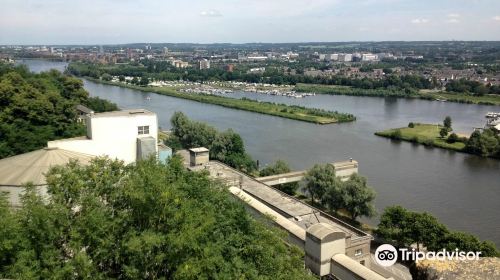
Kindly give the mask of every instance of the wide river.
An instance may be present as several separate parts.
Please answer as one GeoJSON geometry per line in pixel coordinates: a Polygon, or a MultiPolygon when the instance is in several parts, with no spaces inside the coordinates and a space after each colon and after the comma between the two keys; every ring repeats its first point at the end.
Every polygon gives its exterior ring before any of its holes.
{"type": "MultiPolygon", "coordinates": [[[[285,159],[295,170],[311,168],[315,163],[325,163],[353,158],[359,162],[359,171],[377,192],[376,206],[380,214],[385,206],[400,205],[413,210],[430,212],[451,229],[473,233],[482,239],[493,240],[500,248],[500,161],[434,148],[429,148],[405,142],[396,142],[375,136],[374,132],[390,128],[406,126],[410,122],[439,123],[448,115],[452,117],[454,130],[469,134],[474,127],[482,127],[485,122],[484,116],[487,112],[500,111],[500,107],[405,99],[320,95],[299,99],[241,92],[228,95],[237,98],[243,97],[348,112],[357,116],[358,120],[352,123],[325,125],[318,125],[206,104],[85,81],[85,87],[92,96],[98,96],[116,103],[122,108],[143,108],[156,112],[162,129],[170,129],[169,119],[175,111],[182,111],[192,119],[206,122],[220,129],[232,128],[244,138],[247,150],[263,166],[278,159],[285,159]]],[[[66,63],[27,60],[30,69],[37,72],[54,68],[63,70],[66,63]]],[[[377,224],[376,218],[366,222],[377,224]]]]}

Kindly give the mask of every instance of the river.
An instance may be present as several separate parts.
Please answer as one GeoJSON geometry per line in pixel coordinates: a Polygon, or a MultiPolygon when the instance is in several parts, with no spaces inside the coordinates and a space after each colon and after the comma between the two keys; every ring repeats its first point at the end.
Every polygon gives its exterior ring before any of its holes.
{"type": "MultiPolygon", "coordinates": [[[[85,87],[91,95],[107,99],[116,103],[122,108],[144,108],[157,113],[160,125],[163,129],[170,129],[169,120],[174,111],[182,111],[192,119],[208,123],[220,129],[232,128],[243,137],[248,152],[264,166],[278,159],[287,160],[293,169],[307,169],[318,163],[325,163],[353,158],[359,162],[359,172],[377,192],[376,207],[380,214],[384,207],[397,204],[416,211],[428,211],[451,229],[473,233],[482,239],[492,240],[500,248],[500,161],[434,148],[430,148],[405,142],[396,142],[375,136],[374,132],[390,128],[406,126],[410,122],[439,123],[448,115],[452,117],[454,130],[469,134],[473,127],[483,127],[485,112],[500,111],[500,107],[405,99],[320,95],[299,99],[240,92],[229,95],[233,97],[247,97],[262,100],[293,104],[351,113],[357,116],[357,122],[328,125],[318,125],[232,109],[123,88],[84,81],[85,87]]],[[[64,69],[65,63],[32,60],[25,62],[34,72],[52,68],[64,69]]],[[[363,221],[373,224],[377,223],[377,218],[363,221]]]]}

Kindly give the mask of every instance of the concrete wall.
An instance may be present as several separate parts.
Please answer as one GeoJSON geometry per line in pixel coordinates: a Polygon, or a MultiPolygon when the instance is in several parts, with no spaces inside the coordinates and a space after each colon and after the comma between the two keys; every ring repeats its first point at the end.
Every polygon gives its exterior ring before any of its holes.
{"type": "Polygon", "coordinates": [[[105,116],[105,112],[103,115],[98,114],[89,116],[87,121],[88,125],[88,139],[69,139],[52,141],[48,142],[48,147],[56,147],[67,150],[98,156],[107,155],[113,159],[119,159],[128,164],[136,161],[137,149],[137,138],[144,137],[154,137],[157,142],[158,128],[158,123],[156,114],[138,114],[128,115],[125,113],[118,115],[113,115],[105,116]],[[149,134],[138,135],[138,126],[149,126],[149,134]]]}
{"type": "MultiPolygon", "coordinates": [[[[25,192],[25,187],[19,186],[0,186],[0,193],[4,192],[7,193],[7,197],[9,204],[13,207],[21,207],[21,197],[25,192]]],[[[46,186],[36,186],[35,188],[39,195],[47,200],[49,195],[48,195],[46,186]]]]}

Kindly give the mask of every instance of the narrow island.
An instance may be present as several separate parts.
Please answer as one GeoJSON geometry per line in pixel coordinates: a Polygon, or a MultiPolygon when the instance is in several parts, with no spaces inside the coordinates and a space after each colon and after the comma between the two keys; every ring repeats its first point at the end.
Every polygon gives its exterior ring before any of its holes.
{"type": "Polygon", "coordinates": [[[171,88],[163,88],[148,86],[133,85],[119,82],[107,81],[100,79],[85,77],[87,79],[94,82],[127,88],[146,92],[150,92],[173,97],[186,99],[203,103],[212,104],[230,108],[253,112],[302,121],[319,124],[329,124],[355,121],[356,117],[351,114],[314,108],[307,108],[302,106],[281,104],[268,102],[263,102],[245,98],[240,99],[232,98],[209,94],[199,93],[192,93],[180,92],[171,88]]]}
{"type": "Polygon", "coordinates": [[[468,137],[454,133],[451,125],[452,121],[449,116],[444,119],[443,124],[423,124],[410,122],[407,127],[397,128],[376,132],[375,135],[392,139],[406,141],[432,147],[436,147],[466,153],[473,154],[484,157],[500,158],[500,135],[498,130],[493,127],[489,127],[479,130],[477,129],[468,137]]]}

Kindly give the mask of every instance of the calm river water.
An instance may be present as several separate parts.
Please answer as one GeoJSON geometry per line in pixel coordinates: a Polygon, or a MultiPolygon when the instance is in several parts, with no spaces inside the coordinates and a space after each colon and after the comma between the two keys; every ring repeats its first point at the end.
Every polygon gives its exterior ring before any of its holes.
{"type": "MultiPolygon", "coordinates": [[[[384,207],[397,204],[413,210],[431,212],[451,229],[470,232],[483,239],[493,240],[500,247],[500,161],[434,148],[428,148],[404,142],[395,142],[374,135],[374,131],[405,126],[410,122],[440,123],[447,115],[452,117],[454,130],[470,134],[473,127],[483,127],[485,112],[500,111],[500,107],[402,99],[320,95],[299,99],[295,99],[251,93],[233,93],[231,97],[247,97],[262,100],[293,104],[352,113],[359,118],[356,122],[343,124],[318,125],[242,111],[180,99],[85,81],[85,87],[92,96],[98,96],[115,102],[122,108],[143,108],[156,112],[162,129],[170,129],[169,120],[174,111],[182,111],[195,120],[206,122],[220,129],[232,128],[244,138],[248,152],[264,166],[278,159],[284,159],[295,169],[307,169],[315,164],[345,160],[351,157],[359,162],[359,173],[367,178],[369,183],[377,192],[376,207],[380,213],[384,207]]],[[[40,71],[52,68],[63,70],[66,63],[31,60],[25,60],[33,71],[40,71]]],[[[378,219],[372,219],[369,223],[376,224],[378,219]]]]}

